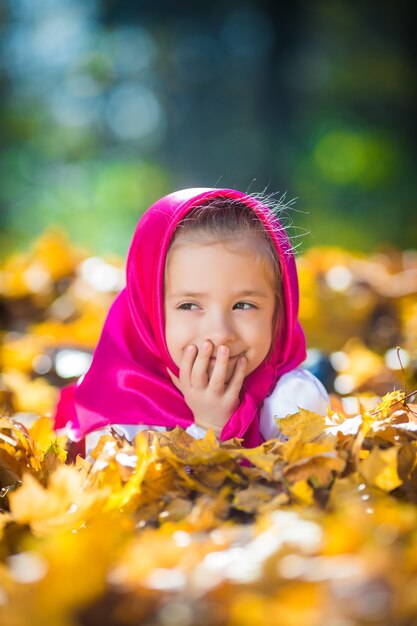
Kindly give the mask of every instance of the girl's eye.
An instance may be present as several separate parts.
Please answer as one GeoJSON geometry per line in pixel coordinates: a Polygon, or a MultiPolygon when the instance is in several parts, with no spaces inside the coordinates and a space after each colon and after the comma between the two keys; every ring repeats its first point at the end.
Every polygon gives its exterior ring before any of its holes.
{"type": "Polygon", "coordinates": [[[197,305],[193,303],[183,303],[177,307],[180,310],[194,310],[193,307],[197,307],[197,305]]]}
{"type": "Polygon", "coordinates": [[[253,308],[257,308],[254,305],[246,302],[237,302],[234,308],[236,308],[240,310],[248,310],[253,308]]]}

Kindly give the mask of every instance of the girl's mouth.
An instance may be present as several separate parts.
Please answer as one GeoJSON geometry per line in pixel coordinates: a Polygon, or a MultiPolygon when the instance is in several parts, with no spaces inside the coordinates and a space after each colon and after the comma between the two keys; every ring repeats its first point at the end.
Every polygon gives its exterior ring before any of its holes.
{"type": "MultiPolygon", "coordinates": [[[[240,353],[240,354],[232,356],[230,356],[228,360],[231,361],[235,361],[240,357],[242,353],[240,353]]],[[[216,361],[217,357],[216,356],[214,357],[210,357],[210,362],[214,362],[213,363],[216,361]]]]}

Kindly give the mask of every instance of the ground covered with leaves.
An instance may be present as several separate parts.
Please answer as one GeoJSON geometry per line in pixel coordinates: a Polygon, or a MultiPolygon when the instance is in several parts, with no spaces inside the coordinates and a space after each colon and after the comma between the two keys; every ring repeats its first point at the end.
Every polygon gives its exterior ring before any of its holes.
{"type": "Polygon", "coordinates": [[[9,626],[44,625],[49,626],[152,626],[304,626],[417,625],[417,409],[414,396],[417,328],[417,262],[415,254],[392,252],[365,258],[334,250],[310,250],[299,262],[303,320],[320,369],[333,396],[327,418],[303,411],[279,421],[283,438],[249,450],[232,441],[220,445],[210,431],[204,440],[196,441],[179,428],[167,433],[144,431],[131,443],[114,433],[101,438],[90,462],[80,457],[70,460],[66,438],[54,434],[50,419],[59,386],[76,378],[86,368],[111,299],[123,285],[123,266],[118,260],[94,258],[72,248],[58,233],[46,233],[29,252],[5,260],[0,271],[0,306],[2,341],[0,356],[0,623],[9,626]]]}

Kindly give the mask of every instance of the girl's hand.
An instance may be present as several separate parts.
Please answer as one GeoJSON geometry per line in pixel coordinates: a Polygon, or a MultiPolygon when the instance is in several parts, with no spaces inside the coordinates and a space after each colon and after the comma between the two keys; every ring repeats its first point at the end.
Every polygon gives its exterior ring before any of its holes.
{"type": "Polygon", "coordinates": [[[244,355],[238,359],[232,376],[226,385],[226,379],[229,360],[229,348],[225,346],[219,346],[215,363],[210,379],[208,375],[208,368],[211,354],[214,346],[210,341],[206,341],[199,349],[193,345],[188,346],[185,351],[180,366],[180,375],[178,379],[167,367],[168,372],[173,383],[182,393],[187,404],[193,413],[196,424],[205,429],[212,428],[218,438],[224,426],[239,404],[239,393],[245,376],[247,361],[244,355]]]}

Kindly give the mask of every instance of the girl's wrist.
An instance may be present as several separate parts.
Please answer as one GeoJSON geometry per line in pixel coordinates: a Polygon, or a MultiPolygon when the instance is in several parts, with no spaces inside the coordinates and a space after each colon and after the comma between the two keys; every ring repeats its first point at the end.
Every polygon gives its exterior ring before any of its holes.
{"type": "Polygon", "coordinates": [[[204,420],[199,420],[195,418],[195,423],[197,427],[205,430],[206,431],[210,429],[214,431],[215,436],[219,439],[222,431],[223,429],[223,424],[222,426],[214,424],[209,422],[205,422],[204,420]]]}

